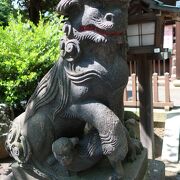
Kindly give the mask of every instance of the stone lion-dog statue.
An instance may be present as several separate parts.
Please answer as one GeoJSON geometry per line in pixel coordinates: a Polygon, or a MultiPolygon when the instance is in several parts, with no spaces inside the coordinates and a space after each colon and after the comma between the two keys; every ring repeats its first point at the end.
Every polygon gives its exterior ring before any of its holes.
{"type": "Polygon", "coordinates": [[[6,141],[6,146],[12,157],[19,163],[21,168],[29,169],[43,179],[51,179],[56,180],[64,177],[71,176],[71,172],[77,172],[85,170],[93,166],[104,156],[108,158],[110,163],[114,169],[114,173],[109,179],[119,179],[123,178],[123,169],[122,162],[126,157],[134,159],[139,149],[140,145],[134,144],[128,133],[123,121],[123,93],[128,80],[128,67],[126,61],[126,52],[127,48],[126,35],[128,12],[128,0],[61,0],[57,7],[58,12],[64,16],[64,25],[63,29],[65,36],[60,40],[61,57],[39,83],[34,93],[28,102],[25,112],[16,118],[13,122],[6,141]]]}

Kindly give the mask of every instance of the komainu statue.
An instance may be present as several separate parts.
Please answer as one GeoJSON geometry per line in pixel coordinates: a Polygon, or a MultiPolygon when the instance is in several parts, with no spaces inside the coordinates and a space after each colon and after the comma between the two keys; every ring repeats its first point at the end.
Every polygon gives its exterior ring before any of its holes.
{"type": "Polygon", "coordinates": [[[136,155],[140,150],[140,142],[139,144],[130,138],[123,121],[123,92],[128,80],[128,68],[126,62],[126,52],[127,46],[126,37],[126,33],[128,14],[128,0],[61,0],[57,7],[58,12],[63,15],[65,23],[63,29],[66,35],[60,40],[61,57],[48,73],[43,77],[29,101],[25,112],[14,120],[6,141],[6,145],[7,149],[11,155],[18,163],[20,168],[29,170],[43,179],[54,180],[60,180],[73,174],[86,170],[94,165],[105,156],[107,157],[115,172],[109,179],[119,179],[123,178],[123,169],[122,162],[125,158],[134,159],[136,155]]]}

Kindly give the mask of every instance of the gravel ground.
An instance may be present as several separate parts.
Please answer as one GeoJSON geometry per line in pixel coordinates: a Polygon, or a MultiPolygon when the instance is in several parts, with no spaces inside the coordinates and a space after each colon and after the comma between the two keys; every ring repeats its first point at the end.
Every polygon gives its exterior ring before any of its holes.
{"type": "MultiPolygon", "coordinates": [[[[163,141],[164,133],[164,127],[160,126],[162,127],[156,127],[154,128],[155,140],[155,156],[156,160],[161,160],[162,145],[163,141]]],[[[176,163],[164,162],[165,164],[165,176],[166,176],[165,180],[180,180],[180,175],[177,173],[180,172],[180,163],[176,163]]]]}

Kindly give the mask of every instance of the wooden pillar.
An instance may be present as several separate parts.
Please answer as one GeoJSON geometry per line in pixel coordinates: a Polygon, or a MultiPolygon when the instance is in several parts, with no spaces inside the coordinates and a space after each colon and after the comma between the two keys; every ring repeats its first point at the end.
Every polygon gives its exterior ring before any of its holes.
{"type": "Polygon", "coordinates": [[[180,22],[176,22],[176,79],[180,80],[180,22]]]}
{"type": "Polygon", "coordinates": [[[148,149],[148,157],[149,159],[153,159],[154,157],[154,134],[153,115],[153,109],[152,90],[152,62],[149,60],[147,60],[147,56],[145,55],[141,55],[139,56],[138,65],[138,73],[139,87],[139,91],[140,111],[140,138],[142,143],[144,147],[148,149]]]}

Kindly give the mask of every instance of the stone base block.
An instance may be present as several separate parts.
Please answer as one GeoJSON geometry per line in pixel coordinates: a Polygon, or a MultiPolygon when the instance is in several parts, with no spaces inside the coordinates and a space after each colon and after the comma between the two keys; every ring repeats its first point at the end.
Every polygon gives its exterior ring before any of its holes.
{"type": "Polygon", "coordinates": [[[154,160],[149,160],[148,163],[148,168],[146,174],[144,178],[144,180],[165,180],[165,164],[163,162],[154,160]]]}
{"type": "MultiPolygon", "coordinates": [[[[145,150],[141,153],[142,154],[138,156],[136,161],[132,162],[125,163],[123,164],[124,168],[125,174],[124,180],[141,180],[144,178],[147,168],[148,163],[147,156],[147,151],[145,150]]],[[[84,172],[79,173],[77,177],[75,178],[78,180],[108,180],[111,175],[113,174],[113,170],[110,165],[108,161],[109,160],[104,160],[104,162],[102,162],[96,166],[89,170],[84,172]]],[[[73,178],[72,180],[74,180],[73,178]]]]}
{"type": "MultiPolygon", "coordinates": [[[[164,167],[162,164],[161,166],[159,162],[154,161],[150,161],[148,166],[147,154],[147,150],[143,150],[143,152],[137,158],[137,160],[131,163],[124,163],[124,166],[125,176],[123,180],[155,180],[159,180],[163,179],[164,175],[164,167]],[[158,171],[160,173],[155,173],[158,171]],[[155,177],[157,176],[158,178],[155,177]]],[[[109,177],[113,174],[113,170],[109,163],[107,159],[104,159],[94,167],[86,171],[77,174],[77,175],[69,177],[60,177],[57,179],[62,180],[109,180],[109,177]]],[[[26,170],[21,168],[16,164],[12,165],[13,175],[12,179],[15,180],[45,180],[45,178],[42,178],[34,174],[31,173],[33,172],[29,172],[26,170]]]]}
{"type": "Polygon", "coordinates": [[[176,87],[180,87],[180,80],[177,80],[177,79],[173,81],[173,85],[176,87]]]}
{"type": "MultiPolygon", "coordinates": [[[[107,159],[102,160],[102,161],[92,168],[88,170],[77,174],[77,175],[69,177],[59,177],[60,180],[108,180],[111,175],[113,174],[113,170],[107,159]]],[[[125,178],[123,179],[128,180],[141,180],[145,177],[144,176],[146,173],[148,163],[147,158],[147,152],[148,151],[144,150],[141,155],[138,156],[136,161],[135,161],[131,163],[124,163],[125,178]]],[[[13,173],[16,180],[35,180],[46,179],[44,178],[39,177],[25,169],[20,168],[17,164],[14,164],[12,167],[13,173]]]]}
{"type": "MultiPolygon", "coordinates": [[[[165,178],[165,166],[163,162],[159,161],[151,160],[147,160],[147,152],[148,151],[144,150],[141,155],[138,156],[136,161],[135,161],[131,163],[124,163],[124,166],[125,176],[122,180],[164,180],[165,178]]],[[[77,174],[77,175],[69,177],[59,177],[58,180],[109,180],[109,177],[113,174],[113,170],[109,163],[107,159],[104,159],[98,164],[94,167],[86,171],[77,174]]],[[[19,167],[17,163],[12,164],[12,171],[13,171],[8,178],[4,176],[3,180],[46,180],[46,179],[36,175],[31,172],[28,171],[19,167]]],[[[1,175],[0,178],[1,180],[1,175]]]]}

